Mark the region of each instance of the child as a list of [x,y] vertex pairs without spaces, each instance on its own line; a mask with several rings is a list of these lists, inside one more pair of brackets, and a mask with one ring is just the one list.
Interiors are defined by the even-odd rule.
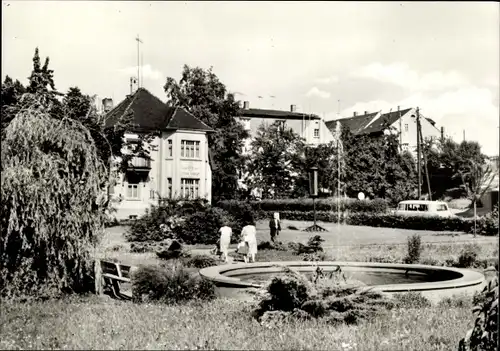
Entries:
[[246,263],[248,263],[248,260],[249,246],[247,242],[240,242],[237,247],[236,253],[243,255],[244,261]]

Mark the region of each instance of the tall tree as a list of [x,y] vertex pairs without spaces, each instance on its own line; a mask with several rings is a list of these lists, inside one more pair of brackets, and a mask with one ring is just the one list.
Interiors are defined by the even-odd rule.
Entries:
[[410,153],[400,153],[398,139],[393,133],[374,135],[354,135],[344,128],[342,132],[342,139],[344,146],[346,162],[346,192],[349,197],[356,197],[359,191],[370,197],[384,198],[394,203],[411,197],[416,188],[414,162]]
[[301,177],[302,168],[305,163],[305,144],[303,139],[284,123],[276,122],[270,125],[264,123],[260,126],[254,139],[251,144],[251,148],[250,157],[251,161],[248,165],[248,172],[252,177],[250,180],[251,187],[261,189],[263,198],[284,198],[288,197],[293,193],[298,181]]
[[227,90],[225,86],[212,71],[212,67],[207,70],[197,67],[193,68],[185,65],[179,82],[168,76],[164,89],[169,100],[168,105],[184,108],[216,131],[209,135],[208,139],[214,166],[212,173],[213,182],[212,191],[214,204],[219,200],[236,198],[238,193],[238,183],[239,175],[244,166],[246,158],[242,154],[243,141],[249,136],[240,123],[234,119],[239,113],[239,104]]
[[1,118],[1,127],[2,135],[3,137],[3,132],[15,115],[14,108],[20,101],[24,93],[26,93],[26,88],[17,80],[14,82],[11,77],[7,75],[4,81],[1,86],[1,111],[2,109]]

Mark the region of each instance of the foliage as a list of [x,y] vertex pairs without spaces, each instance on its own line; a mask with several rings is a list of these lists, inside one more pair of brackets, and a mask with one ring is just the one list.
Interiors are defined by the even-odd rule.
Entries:
[[459,255],[457,263],[457,267],[463,268],[467,268],[472,267],[475,265],[480,249],[480,247],[476,244],[467,244]]
[[496,350],[498,347],[498,305],[499,297],[498,278],[496,277],[490,281],[483,291],[482,298],[476,301],[473,309],[473,313],[476,318],[475,320],[474,327],[468,331],[466,336],[460,340],[458,349],[461,351],[469,351]]
[[305,319],[319,319],[332,324],[356,324],[361,320],[370,319],[378,315],[386,309],[392,308],[392,302],[385,296],[379,293],[358,287],[348,286],[314,284],[310,282],[302,275],[288,268],[284,268],[284,274],[273,278],[265,288],[258,306],[253,315],[261,324],[267,327],[275,327],[282,320]]
[[248,134],[240,123],[233,118],[239,115],[239,105],[232,94],[228,93],[226,87],[212,71],[212,67],[206,71],[199,67],[193,68],[185,65],[179,82],[168,76],[164,89],[169,100],[168,104],[177,107],[183,107],[216,131],[208,135],[208,140],[214,167],[212,171],[212,191],[214,204],[221,200],[237,198],[238,190],[238,177],[244,166],[245,158],[242,154],[243,143]]
[[323,261],[326,259],[326,255],[325,253],[321,251],[317,251],[317,252],[310,253],[306,253],[302,255],[303,259],[303,261],[310,261],[312,262]]
[[234,220],[230,214],[220,208],[209,207],[203,212],[199,211],[187,217],[180,226],[175,229],[176,236],[187,244],[216,244],[220,237],[219,230],[224,224],[233,228],[233,240],[235,240],[237,231],[235,229]]
[[284,245],[282,242],[262,241],[263,242],[259,242],[257,246],[258,251],[265,250],[271,250],[286,251],[288,250],[288,246]]
[[398,308],[425,308],[431,306],[431,302],[419,292],[408,292],[406,293],[400,293],[394,294],[395,304]]
[[22,108],[6,128],[1,149],[2,171],[1,182],[2,194],[0,282],[2,296],[32,295],[40,297],[57,296],[62,293],[74,291],[81,292],[89,289],[89,274],[93,270],[90,255],[102,231],[105,218],[102,209],[103,200],[101,190],[106,178],[104,165],[100,162],[95,145],[87,129],[75,121],[65,118],[57,120],[49,116],[48,109],[38,104]]
[[133,222],[125,235],[126,239],[131,242],[160,241],[171,238],[178,239],[177,231],[190,215],[199,212],[204,212],[208,205],[207,201],[203,199],[197,199],[185,201],[177,199],[162,199],[158,205],[152,205],[143,216]]
[[15,116],[15,111],[14,107],[19,103],[23,95],[26,91],[26,88],[17,80],[14,82],[11,77],[7,75],[4,81],[1,86],[1,110],[2,112],[0,116],[1,120],[1,134],[3,139],[4,133],[6,128],[10,122]]
[[251,177],[249,181],[250,188],[262,190],[262,199],[277,198],[285,198],[289,197],[294,193],[297,183],[301,165],[305,156],[305,141],[284,123],[278,121],[269,125],[264,122],[258,128],[257,135],[252,139],[250,157],[251,161],[248,165],[247,170]]
[[408,249],[407,255],[404,260],[405,263],[410,264],[417,263],[420,259],[421,253],[423,248],[421,242],[421,238],[419,234],[415,234],[409,237],[408,236],[407,245],[407,251]]
[[189,272],[182,266],[169,265],[161,267],[146,266],[140,267],[133,273],[131,278],[133,299],[136,302],[143,302],[156,301],[167,304],[171,304],[182,303],[191,300],[213,300],[216,296],[215,291],[215,287],[212,282],[204,279],[196,273]]
[[[459,144],[454,141],[450,138],[446,138],[442,140],[438,139],[431,140],[425,139],[423,147],[423,151],[426,155],[427,159],[427,164],[433,198],[440,198],[446,194],[451,189],[463,189],[463,182],[459,174],[468,174],[471,170],[471,164],[475,164],[481,167],[485,162],[485,158],[478,143],[473,141],[464,141]],[[427,189],[427,181],[424,176],[422,189]]]
[[196,268],[200,269],[205,268],[212,266],[217,266],[218,262],[214,257],[206,255],[195,255],[185,261],[185,266],[187,267]]
[[[234,215],[236,210],[242,212],[241,207],[246,211],[253,211],[257,214],[264,211],[272,212],[295,211],[313,211],[313,203],[312,199],[303,198],[301,199],[267,199],[260,201],[245,202],[236,200],[221,201],[217,206],[225,209]],[[343,198],[338,201],[332,197],[328,199],[318,199],[315,201],[316,211],[330,211],[337,212],[339,203],[341,211],[373,213],[383,213],[388,211],[388,204],[384,199],[362,200],[348,198],[346,199]]]
[[305,245],[298,243],[298,245],[294,251],[296,251],[294,253],[298,255],[307,254],[313,254],[319,252],[323,252],[323,248],[322,248],[321,244],[325,240],[318,235],[316,235],[310,238],[309,237],[307,244]]
[[346,160],[345,180],[346,178],[345,191],[348,197],[355,197],[360,192],[371,198],[384,198],[394,204],[403,199],[411,199],[413,191],[416,187],[416,176],[415,165],[410,154],[406,153],[400,153],[398,139],[395,134],[353,135],[347,128],[343,128],[341,136]]
[[[482,235],[490,235],[488,236],[498,235],[499,231],[499,213],[498,206],[495,206],[493,210],[485,215],[477,219],[476,228],[476,233]],[[474,230],[473,226],[471,229]]]

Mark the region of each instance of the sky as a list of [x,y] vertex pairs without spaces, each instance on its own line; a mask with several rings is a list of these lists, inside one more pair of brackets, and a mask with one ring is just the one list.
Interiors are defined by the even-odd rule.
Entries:
[[137,74],[137,35],[143,42],[141,46],[142,86],[166,102],[163,87],[168,76],[179,80],[184,65],[207,69],[213,66],[213,71],[239,101],[249,101],[251,107],[289,110],[293,103],[300,112],[314,113],[328,120],[360,113],[419,107],[423,116],[431,118],[458,142],[463,140],[464,129],[466,139],[478,141],[487,155],[499,155],[499,92],[500,4],[492,2],[233,2],[34,1],[2,1],[2,79],[8,75],[25,83],[31,71],[34,49],[38,46],[42,59],[50,56],[50,67],[54,70],[56,88],[63,92],[76,85],[85,93],[103,98],[112,97],[116,105],[130,92],[129,79]]

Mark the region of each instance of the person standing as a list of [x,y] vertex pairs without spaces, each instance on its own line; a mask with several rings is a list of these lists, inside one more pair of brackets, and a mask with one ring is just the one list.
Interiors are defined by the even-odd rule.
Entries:
[[224,226],[219,229],[220,236],[220,251],[221,251],[224,262],[228,263],[228,252],[231,239],[232,231],[232,229],[228,226]]
[[281,227],[279,217],[279,213],[274,213],[273,217],[270,221],[269,223],[271,240],[273,242],[275,242],[275,238],[278,236],[280,231],[281,231]]

